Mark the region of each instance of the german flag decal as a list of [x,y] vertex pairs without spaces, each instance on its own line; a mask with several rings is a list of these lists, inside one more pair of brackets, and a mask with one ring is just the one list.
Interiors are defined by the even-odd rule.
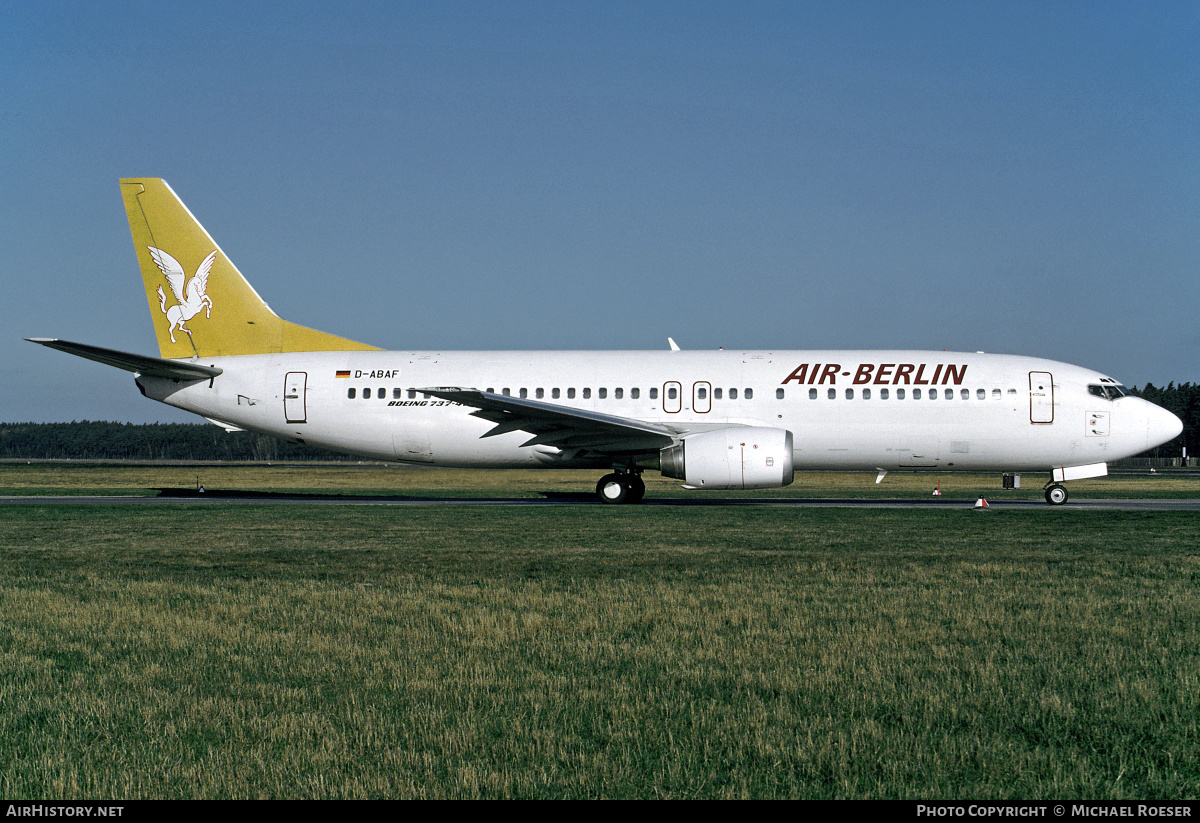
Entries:
[[352,375],[350,370],[339,370],[335,373],[337,378],[348,378]]

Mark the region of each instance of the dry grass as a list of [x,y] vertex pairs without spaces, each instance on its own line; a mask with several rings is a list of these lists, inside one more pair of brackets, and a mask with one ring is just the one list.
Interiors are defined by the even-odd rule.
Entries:
[[[194,489],[199,483],[211,490],[255,490],[288,493],[352,494],[409,496],[537,497],[546,492],[590,494],[602,472],[591,470],[470,470],[413,468],[384,464],[160,465],[0,462],[0,494],[156,494],[159,489]],[[1001,499],[1039,499],[1049,474],[1022,475],[1022,489],[1002,492],[998,474],[891,474],[879,485],[872,473],[799,473],[791,487],[745,492],[686,492],[676,482],[649,471],[644,475],[648,496],[741,497],[927,497],[939,486],[945,496],[973,498],[983,494]],[[1073,497],[1200,497],[1200,475],[1164,471],[1154,474],[1129,474],[1069,483]]]

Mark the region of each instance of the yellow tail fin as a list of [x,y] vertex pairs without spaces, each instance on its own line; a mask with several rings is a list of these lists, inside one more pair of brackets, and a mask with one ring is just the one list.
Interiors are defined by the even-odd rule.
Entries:
[[258,295],[168,185],[159,178],[121,179],[122,194],[162,357],[170,359],[251,354],[315,351],[372,350],[376,347],[299,326],[279,318]]

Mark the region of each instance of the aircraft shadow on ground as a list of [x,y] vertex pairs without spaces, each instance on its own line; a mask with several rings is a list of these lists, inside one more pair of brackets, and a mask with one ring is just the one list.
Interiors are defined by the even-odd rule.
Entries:
[[[269,491],[224,489],[156,488],[159,499],[226,500],[236,501],[259,500],[266,502],[414,503],[477,504],[481,503],[546,504],[550,503],[604,505],[590,492],[540,491],[538,497],[471,496],[455,497],[433,497],[425,495],[372,495],[290,491]],[[662,506],[816,506],[829,505],[875,507],[879,506],[958,507],[974,503],[974,499],[944,497],[927,500],[879,498],[767,498],[694,496],[680,497],[645,498],[641,505]],[[1013,504],[1040,501],[1004,501]]]

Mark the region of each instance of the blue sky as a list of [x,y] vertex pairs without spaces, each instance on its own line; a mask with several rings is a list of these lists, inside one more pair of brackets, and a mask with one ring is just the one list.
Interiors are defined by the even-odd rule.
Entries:
[[686,348],[926,348],[1040,355],[1099,369],[1129,384],[1200,381],[1200,51],[1200,5],[1193,2],[402,3],[160,2],[0,4],[0,420],[199,420],[141,398],[128,374],[25,343],[23,337],[52,336],[130,351],[158,354],[116,182],[122,176],[163,176],[277,313],[289,320],[391,349],[661,349],[670,335]]

